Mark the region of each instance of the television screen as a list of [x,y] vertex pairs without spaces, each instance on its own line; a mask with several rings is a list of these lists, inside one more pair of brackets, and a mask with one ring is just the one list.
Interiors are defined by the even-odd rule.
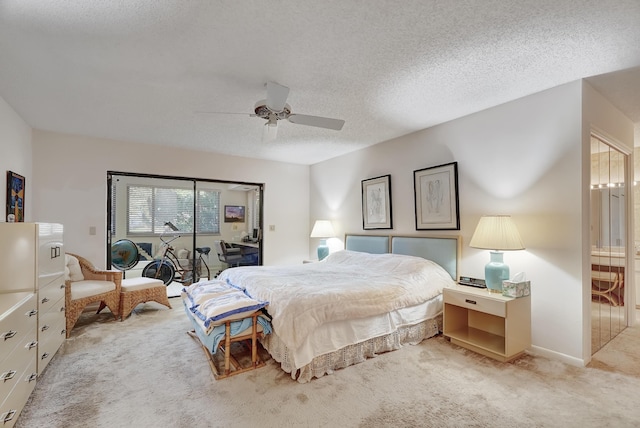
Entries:
[[245,207],[236,205],[224,205],[224,222],[234,222],[245,223]]

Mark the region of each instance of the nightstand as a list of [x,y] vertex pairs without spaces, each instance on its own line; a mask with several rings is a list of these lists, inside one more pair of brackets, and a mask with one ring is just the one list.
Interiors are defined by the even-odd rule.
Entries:
[[443,292],[444,301],[443,334],[450,339],[452,343],[503,362],[509,361],[518,357],[531,346],[531,311],[530,296],[515,298],[505,297],[498,293],[492,293],[487,290],[464,286],[457,286],[453,288],[445,288]]

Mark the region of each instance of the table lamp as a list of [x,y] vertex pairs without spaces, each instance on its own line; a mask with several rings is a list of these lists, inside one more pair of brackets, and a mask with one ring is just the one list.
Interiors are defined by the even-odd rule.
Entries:
[[490,292],[502,292],[502,280],[509,280],[509,267],[503,263],[503,255],[502,251],[513,250],[522,250],[525,248],[517,229],[510,216],[504,215],[492,215],[488,216],[482,216],[478,224],[471,240],[469,246],[473,248],[493,250],[490,253],[490,261],[485,267],[485,283]]
[[310,238],[321,238],[320,243],[317,248],[318,260],[322,260],[329,255],[329,248],[326,244],[326,238],[334,237],[335,233],[332,226],[330,221],[326,220],[316,220],[311,233]]

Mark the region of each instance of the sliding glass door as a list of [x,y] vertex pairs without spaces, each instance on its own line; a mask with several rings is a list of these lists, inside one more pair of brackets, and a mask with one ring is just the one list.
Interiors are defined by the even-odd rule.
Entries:
[[[154,272],[159,279],[186,285],[200,278],[212,278],[227,266],[218,259],[215,243],[222,241],[242,247],[246,254],[243,264],[262,264],[262,242],[261,238],[263,185],[255,183],[241,183],[191,178],[159,176],[117,172],[108,172],[108,206],[107,221],[108,239],[107,264],[124,271],[125,278],[149,276]],[[124,258],[131,254],[130,247],[137,251],[137,263],[123,263]]]

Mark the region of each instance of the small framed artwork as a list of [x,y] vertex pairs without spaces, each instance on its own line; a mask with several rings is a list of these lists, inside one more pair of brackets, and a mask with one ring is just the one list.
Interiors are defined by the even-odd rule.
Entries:
[[25,177],[11,171],[7,171],[7,192],[6,215],[6,222],[24,222],[25,188]]
[[224,205],[224,222],[227,223],[231,222],[232,223],[245,223],[245,206],[233,205]]
[[416,230],[460,230],[457,173],[457,162],[450,163],[414,171],[415,212]]
[[378,177],[362,180],[362,201],[363,223],[363,229],[392,229],[391,179],[391,175],[386,175]]

